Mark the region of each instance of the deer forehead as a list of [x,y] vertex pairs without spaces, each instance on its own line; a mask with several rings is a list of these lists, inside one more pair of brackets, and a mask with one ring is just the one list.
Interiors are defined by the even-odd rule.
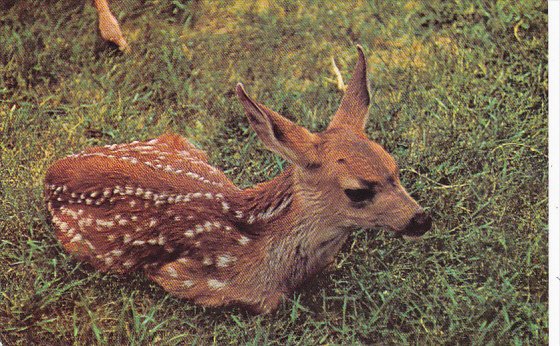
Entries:
[[363,180],[375,182],[391,178],[396,178],[398,174],[398,168],[396,163],[392,156],[378,144],[363,135],[354,133],[351,131],[338,131],[333,133],[328,133],[322,137],[322,157],[328,171],[334,173],[340,179],[348,180],[353,179]]

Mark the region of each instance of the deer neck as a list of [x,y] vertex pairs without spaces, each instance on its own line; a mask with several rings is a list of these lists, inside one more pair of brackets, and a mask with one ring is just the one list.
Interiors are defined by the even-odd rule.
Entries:
[[248,231],[259,235],[263,258],[263,265],[262,272],[267,278],[274,277],[278,279],[274,281],[283,283],[281,289],[288,291],[296,287],[306,278],[322,269],[331,262],[344,243],[349,233],[348,229],[337,225],[337,218],[327,211],[322,196],[299,183],[297,168],[289,167],[286,171],[270,181],[256,185],[252,188],[243,191],[245,208],[244,212],[247,217]]
[[290,167],[276,177],[269,181],[258,184],[251,188],[242,191],[240,198],[241,204],[237,217],[243,215],[246,221],[248,227],[247,232],[263,235],[273,232],[270,227],[274,224],[276,220],[284,220],[286,216],[293,213],[294,192],[293,171],[293,167]]

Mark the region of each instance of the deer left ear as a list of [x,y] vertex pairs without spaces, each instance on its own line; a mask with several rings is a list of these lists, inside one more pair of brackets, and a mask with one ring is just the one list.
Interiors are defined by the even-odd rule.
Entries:
[[289,120],[265,106],[254,101],[247,95],[242,84],[238,83],[236,89],[236,93],[244,108],[247,116],[252,127],[256,132],[258,136],[271,151],[275,152],[294,164],[305,168],[318,166],[319,162],[316,146],[318,142],[318,136],[311,133],[306,129],[293,123]]
[[365,55],[362,47],[357,44],[358,60],[355,66],[352,76],[340,105],[329,125],[329,128],[342,127],[349,127],[358,132],[363,133],[367,119],[370,102],[370,96],[367,78],[367,67]]

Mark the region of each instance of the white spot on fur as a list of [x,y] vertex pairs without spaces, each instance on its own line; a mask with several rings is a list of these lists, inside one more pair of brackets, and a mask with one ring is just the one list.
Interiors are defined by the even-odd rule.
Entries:
[[83,229],[84,227],[91,226],[93,222],[93,219],[91,218],[83,218],[78,221],[78,226]]
[[145,241],[141,240],[136,240],[131,244],[134,246],[140,246],[145,244]]
[[97,219],[96,222],[97,225],[103,227],[113,227],[115,225],[114,221],[108,220]]
[[252,214],[251,213],[247,221],[249,224],[253,224],[256,218],[254,218],[256,217]]
[[217,262],[217,266],[220,267],[225,267],[229,266],[229,264],[236,261],[237,259],[237,258],[228,254],[224,254],[226,255],[219,256]]
[[191,231],[190,229],[186,231],[185,231],[184,235],[187,237],[194,237],[194,233],[192,229]]
[[70,241],[71,243],[81,241],[83,238],[81,234],[76,234]]
[[71,209],[69,209],[65,207],[61,207],[60,209],[62,214],[71,216],[74,220],[78,219],[79,214]]
[[[69,227],[68,223],[64,222],[59,222],[57,223],[55,222],[57,224],[61,231],[66,232],[69,228]],[[54,217],[53,220],[54,221]]]
[[172,266],[168,266],[166,270],[167,270],[167,272],[171,277],[176,278],[178,277],[178,274],[176,270]]
[[250,241],[250,239],[249,238],[245,236],[241,236],[238,240],[238,241],[241,245],[245,245],[249,243]]
[[95,250],[95,248],[92,243],[88,240],[84,240],[84,242],[90,249],[91,250]]
[[212,223],[208,221],[207,220],[204,224],[204,229],[205,227],[206,231],[211,231],[212,227]]
[[187,288],[189,288],[193,286],[194,286],[194,282],[191,280],[186,280],[184,281],[183,281],[182,285]]
[[209,288],[218,290],[226,286],[226,283],[215,279],[208,279],[207,283],[209,287]]
[[223,201],[222,202],[222,208],[223,212],[228,212],[230,208],[229,204],[227,202]]

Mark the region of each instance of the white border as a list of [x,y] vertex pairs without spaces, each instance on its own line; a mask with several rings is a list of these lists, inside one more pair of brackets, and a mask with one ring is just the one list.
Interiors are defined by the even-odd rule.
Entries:
[[560,92],[560,73],[559,54],[560,28],[557,24],[560,19],[560,0],[548,0],[549,56],[549,113],[548,117],[549,121],[549,228],[549,332],[549,345],[560,345],[560,269],[559,262],[560,246],[558,234],[560,203],[560,139],[559,130]]

